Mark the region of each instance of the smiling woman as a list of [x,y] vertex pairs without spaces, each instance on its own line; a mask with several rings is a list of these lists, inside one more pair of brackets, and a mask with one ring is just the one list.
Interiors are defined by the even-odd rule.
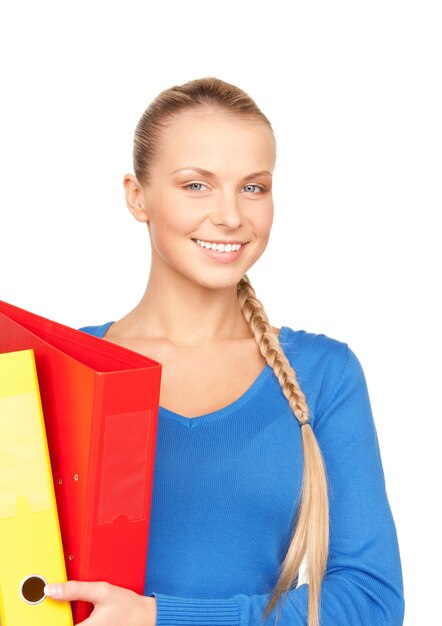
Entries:
[[[236,283],[259,258],[267,245],[273,218],[273,205],[271,183],[275,159],[275,143],[271,129],[263,122],[247,121],[206,105],[184,112],[168,123],[161,136],[161,148],[153,159],[141,184],[139,177],[129,174],[124,178],[128,207],[137,219],[148,224],[152,247],[152,277],[160,273],[178,273],[208,288],[219,288],[232,285],[236,276]],[[225,245],[240,244],[240,248],[234,253],[225,251]],[[194,247],[192,242],[203,241],[205,246]]]
[[[277,147],[270,122],[243,90],[216,78],[203,78],[163,91],[145,111],[135,131],[134,171],[124,177],[127,206],[136,219],[146,224],[151,246],[151,268],[147,288],[139,304],[120,320],[82,330],[147,355],[163,364],[148,553],[144,597],[103,583],[71,582],[46,589],[53,598],[90,601],[96,606],[86,626],[189,626],[256,626],[271,616],[283,626],[401,626],[404,608],[401,567],[395,527],[386,493],[382,465],[364,374],[358,359],[346,343],[329,337],[287,327],[273,328],[246,275],[267,247],[273,219],[272,178]],[[301,564],[306,566],[306,580],[301,580]]]

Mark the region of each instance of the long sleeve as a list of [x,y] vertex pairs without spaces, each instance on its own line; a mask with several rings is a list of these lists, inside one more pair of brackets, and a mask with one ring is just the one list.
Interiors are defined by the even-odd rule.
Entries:
[[[339,367],[331,390],[322,406],[318,402],[312,426],[326,462],[330,507],[330,534],[329,557],[321,592],[320,619],[321,626],[402,626],[404,606],[401,566],[396,531],[387,496],[378,441],[365,378],[360,362],[347,344],[341,344]],[[257,626],[262,623],[263,612],[269,598],[269,594],[251,595],[238,593],[222,599],[183,598],[152,592],[157,601],[157,626],[182,626],[191,624],[209,626]],[[307,584],[302,584],[288,593],[277,622],[282,626],[304,626],[307,622]],[[266,622],[273,624],[278,606]]]

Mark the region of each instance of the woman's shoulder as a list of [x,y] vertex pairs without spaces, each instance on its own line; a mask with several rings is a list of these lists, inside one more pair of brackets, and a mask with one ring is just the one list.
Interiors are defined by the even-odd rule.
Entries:
[[340,339],[321,333],[317,333],[301,329],[294,329],[288,326],[282,326],[280,330],[279,341],[284,351],[288,357],[293,354],[300,356],[298,357],[309,361],[323,359],[339,361],[347,357],[349,349],[348,343]]
[[280,331],[279,342],[295,372],[300,385],[310,400],[310,408],[316,413],[320,414],[327,403],[339,387],[346,376],[355,377],[363,376],[362,368],[357,357],[346,341],[321,333],[310,332],[302,329],[298,330],[283,325]]

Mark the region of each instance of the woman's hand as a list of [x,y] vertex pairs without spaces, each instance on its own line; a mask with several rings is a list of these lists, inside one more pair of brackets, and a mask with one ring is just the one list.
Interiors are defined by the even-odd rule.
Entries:
[[94,609],[89,618],[82,622],[81,626],[155,626],[156,620],[156,598],[141,596],[129,590],[102,582],[89,582],[67,581],[69,582],[46,586],[45,595],[55,600],[69,601],[80,600],[94,604]]

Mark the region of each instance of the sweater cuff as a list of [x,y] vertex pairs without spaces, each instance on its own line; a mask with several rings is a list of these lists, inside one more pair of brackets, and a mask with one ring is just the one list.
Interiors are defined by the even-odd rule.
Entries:
[[160,594],[154,592],[149,595],[156,598],[156,626],[189,626],[190,623],[193,626],[240,626],[239,606],[235,599],[194,599],[178,597]]

